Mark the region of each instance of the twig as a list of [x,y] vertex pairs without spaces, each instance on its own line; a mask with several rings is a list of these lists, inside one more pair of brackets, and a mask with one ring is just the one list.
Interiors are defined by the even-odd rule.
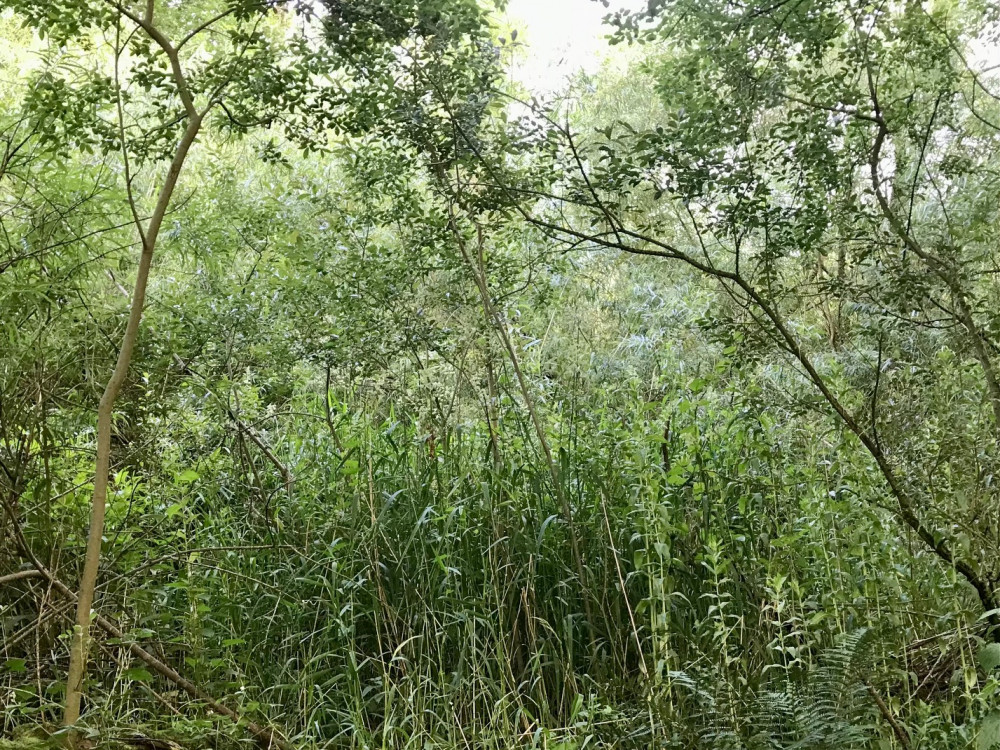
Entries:
[[869,694],[875,703],[883,717],[891,727],[905,750],[910,750],[911,746],[910,738],[904,727],[901,725],[885,703],[875,690],[871,684],[864,682]]

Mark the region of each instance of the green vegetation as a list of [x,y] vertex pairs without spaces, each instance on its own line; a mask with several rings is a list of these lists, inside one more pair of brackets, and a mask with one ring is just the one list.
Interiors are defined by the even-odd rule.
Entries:
[[857,0],[664,0],[605,19],[612,41],[632,46],[616,65],[543,99],[511,82],[507,69],[521,45],[486,0],[147,0],[9,0],[0,18],[0,748],[439,748],[988,749],[1000,746],[1000,84],[994,71],[1000,8],[977,0],[872,4]]

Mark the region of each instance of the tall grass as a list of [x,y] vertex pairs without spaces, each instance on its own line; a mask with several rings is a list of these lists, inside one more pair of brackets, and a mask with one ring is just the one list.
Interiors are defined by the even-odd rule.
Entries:
[[[858,689],[869,679],[915,713],[912,680],[900,671],[899,655],[913,634],[963,625],[961,600],[940,605],[940,591],[961,591],[948,576],[909,554],[882,517],[841,490],[861,466],[853,452],[789,417],[754,406],[758,394],[747,380],[743,398],[732,398],[734,373],[721,366],[711,378],[649,382],[575,379],[544,385],[545,415],[584,555],[587,587],[581,587],[559,503],[521,410],[512,397],[500,404],[500,461],[492,454],[489,428],[471,398],[446,421],[419,400],[345,387],[329,398],[312,370],[297,371],[281,401],[269,403],[246,383],[229,383],[243,409],[240,417],[270,443],[295,477],[291,485],[233,426],[197,378],[187,378],[173,390],[171,409],[185,417],[160,428],[145,474],[117,476],[100,604],[165,659],[252,718],[274,721],[305,748],[821,747],[848,735],[861,746],[894,739]],[[60,614],[37,584],[2,591],[4,730],[54,721],[66,656]],[[106,641],[98,651],[87,721],[97,726],[144,725],[208,743],[237,742],[241,735],[126,658],[116,643]],[[29,491],[25,519],[32,541],[50,557],[71,561],[81,540],[49,534]],[[831,676],[829,655],[860,630],[876,634],[864,670]],[[817,675],[852,697],[848,708],[824,707],[831,733],[803,726],[823,688]],[[72,493],[59,501],[66,519],[78,513]],[[587,622],[584,597],[597,615]]]

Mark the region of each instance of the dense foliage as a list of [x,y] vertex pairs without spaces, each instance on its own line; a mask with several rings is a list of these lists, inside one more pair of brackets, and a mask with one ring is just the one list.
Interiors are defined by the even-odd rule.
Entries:
[[999,9],[979,0],[874,4],[857,0],[664,0],[607,16],[610,40],[631,47],[597,76],[580,75],[556,96],[521,90],[505,73],[521,44],[497,20],[500,7],[470,0],[11,1],[0,12],[0,728],[0,747],[73,746],[347,748],[979,748],[1000,747],[1000,318],[997,314],[1000,224],[1000,83],[992,71]]

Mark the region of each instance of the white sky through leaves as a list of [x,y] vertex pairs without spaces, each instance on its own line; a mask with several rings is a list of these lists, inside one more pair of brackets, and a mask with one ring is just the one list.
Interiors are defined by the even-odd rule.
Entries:
[[644,5],[643,0],[610,0],[608,8],[593,0],[510,0],[506,13],[506,30],[517,29],[517,42],[522,45],[515,57],[511,75],[530,90],[537,92],[551,92],[562,87],[568,77],[581,69],[596,73],[610,48],[604,38],[608,30],[602,23],[603,16],[624,7],[636,9]]

